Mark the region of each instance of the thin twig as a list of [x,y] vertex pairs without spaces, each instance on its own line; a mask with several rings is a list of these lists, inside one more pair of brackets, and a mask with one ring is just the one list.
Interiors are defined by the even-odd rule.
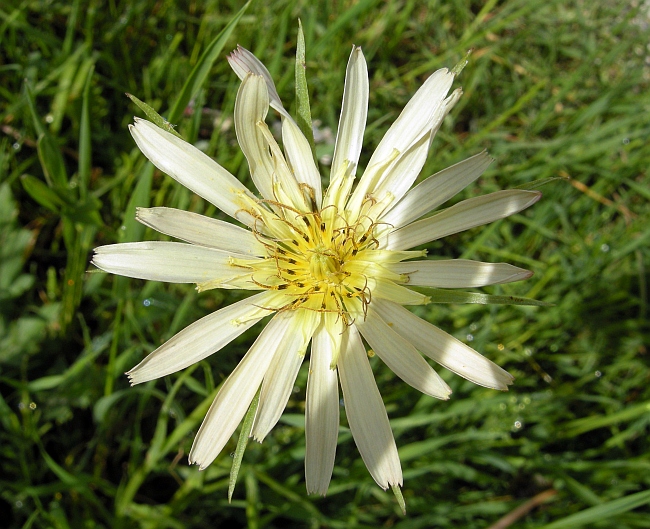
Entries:
[[538,494],[503,517],[487,529],[505,529],[524,516],[533,509],[551,498],[557,494],[557,491],[553,489],[549,489]]

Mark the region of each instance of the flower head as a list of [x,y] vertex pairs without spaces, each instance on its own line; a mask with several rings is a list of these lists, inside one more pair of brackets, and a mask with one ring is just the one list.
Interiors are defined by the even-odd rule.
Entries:
[[[375,384],[363,341],[402,379],[427,395],[446,400],[452,391],[421,355],[480,385],[505,391],[513,379],[508,373],[466,345],[405,309],[407,305],[426,305],[432,299],[408,286],[443,288],[476,287],[525,279],[532,273],[510,265],[461,260],[426,260],[424,250],[410,250],[428,242],[520,212],[540,198],[539,192],[519,190],[502,191],[466,200],[430,216],[422,218],[479,177],[491,162],[485,151],[427,178],[410,190],[423,166],[434,134],[463,92],[459,88],[448,95],[455,73],[441,68],[426,80],[382,139],[355,187],[354,183],[366,121],[369,89],[367,67],[361,48],[354,47],[347,66],[343,103],[327,190],[322,190],[321,177],[307,140],[281,102],[268,71],[249,51],[239,47],[228,60],[242,81],[235,104],[235,130],[259,196],[250,192],[240,181],[198,149],[146,120],[136,119],[130,130],[139,148],[158,168],[249,228],[179,210],[159,207],[137,210],[137,219],[151,228],[185,242],[139,242],[97,247],[92,263],[105,271],[142,279],[198,284],[198,291],[221,288],[257,291],[254,295],[210,314],[181,331],[126,374],[134,385],[178,371],[215,353],[267,315],[275,314],[218,393],[196,437],[188,459],[204,468],[218,456],[242,419],[259,389],[261,395],[251,435],[261,442],[281,416],[310,343],[310,352],[306,404],[306,480],[308,492],[325,494],[331,479],[339,424],[339,383],[352,435],[373,478],[383,488],[403,484],[397,450],[378,388]],[[282,150],[264,121],[270,106],[282,117]]]

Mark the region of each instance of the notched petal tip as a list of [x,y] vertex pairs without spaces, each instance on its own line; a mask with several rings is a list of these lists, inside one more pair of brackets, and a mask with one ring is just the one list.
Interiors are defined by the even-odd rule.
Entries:
[[130,386],[132,387],[134,386],[139,383],[136,381],[134,381],[134,377],[131,371],[129,371],[124,373],[128,378]]

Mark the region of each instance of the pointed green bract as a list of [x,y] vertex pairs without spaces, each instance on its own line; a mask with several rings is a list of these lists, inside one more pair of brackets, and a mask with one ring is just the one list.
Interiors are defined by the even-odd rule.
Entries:
[[551,306],[554,304],[533,299],[515,296],[492,295],[480,293],[455,291],[440,289],[419,288],[411,287],[415,290],[421,290],[426,293],[430,298],[430,303],[453,304],[498,304],[517,305],[540,306]]
[[403,515],[406,515],[406,507],[404,498],[401,489],[399,485],[393,485],[392,484],[391,489],[399,505]]
[[153,123],[164,130],[171,133],[180,138],[180,134],[175,129],[174,125],[164,118],[154,109],[149,105],[142,101],[132,94],[126,93],[126,96],[142,110],[149,119]]
[[253,424],[259,404],[260,398],[261,386],[252,401],[248,411],[245,416],[242,425],[231,469],[229,481],[228,494],[228,501],[231,502],[242,461],[250,436]]
[[466,54],[463,59],[456,64],[452,69],[451,72],[456,76],[458,76],[469,62],[469,57],[473,51],[473,49],[471,49],[466,52]]
[[556,177],[552,177],[541,179],[536,180],[529,182],[514,187],[514,189],[535,190],[549,183],[557,181],[567,181],[571,180],[567,177],[558,176]]
[[308,87],[306,77],[306,69],[305,46],[304,36],[301,24],[299,20],[299,24],[295,68],[295,78],[297,121],[299,127],[307,139],[313,153],[315,153],[315,149],[312,125]]

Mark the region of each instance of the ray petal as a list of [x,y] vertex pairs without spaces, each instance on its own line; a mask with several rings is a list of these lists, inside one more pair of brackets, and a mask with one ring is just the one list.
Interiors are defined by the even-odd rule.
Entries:
[[[361,151],[367,116],[369,93],[369,84],[367,66],[364,56],[360,47],[353,47],[347,66],[346,73],[342,106],[331,169],[331,180],[341,173],[342,167],[353,173],[356,169]],[[345,159],[351,163],[344,165]]]
[[331,368],[334,358],[340,356],[332,351],[334,343],[324,325],[322,323],[313,335],[306,395],[305,428],[306,447],[305,462],[305,470],[306,486],[308,494],[326,494],[331,478],[334,465],[339,425],[339,399],[337,370]]
[[308,141],[296,123],[292,120],[284,119],[282,125],[282,132],[283,142],[288,162],[297,181],[310,187],[313,191],[316,204],[320,209],[322,199],[322,186],[320,173],[317,167]]
[[245,414],[261,383],[263,378],[274,359],[276,350],[285,339],[295,312],[280,312],[270,321],[235,369],[223,384],[208,412],[196,436],[189,455],[189,464],[198,464],[201,470],[207,467],[219,454],[232,435]]
[[391,232],[388,236],[387,248],[394,250],[407,249],[436,240],[449,235],[460,232],[498,220],[523,210],[535,203],[541,198],[541,192],[512,189],[497,192],[465,200],[441,212]]
[[295,313],[285,340],[278,346],[273,363],[265,375],[260,396],[260,403],[251,435],[260,443],[275,425],[281,416],[286,406],[295,384],[299,369],[304,359],[306,348],[320,319],[320,314],[313,311],[299,311]]
[[285,110],[283,106],[272,78],[268,70],[261,61],[248,50],[238,45],[236,49],[227,58],[230,65],[238,77],[243,81],[246,76],[250,73],[262,76],[266,83],[270,102],[270,106],[280,113],[284,118],[292,119],[289,113]]
[[476,155],[443,170],[429,177],[413,188],[389,211],[380,219],[397,229],[414,221],[454,196],[460,191],[480,177],[492,161],[488,153],[484,151]]
[[234,116],[235,127],[238,143],[248,162],[252,180],[262,196],[268,200],[274,199],[273,182],[274,164],[268,148],[268,144],[257,123],[263,123],[268,111],[269,99],[265,81],[261,76],[249,74],[243,80],[238,92],[235,103]]
[[242,275],[242,269],[230,264],[231,257],[251,258],[243,255],[185,243],[157,241],[145,241],[143,242],[124,243],[102,246],[95,249],[92,264],[107,272],[140,279],[180,283],[201,283],[209,281],[224,281]]
[[424,261],[410,261],[384,265],[388,270],[400,274],[405,274],[409,276],[408,285],[442,288],[470,288],[496,284],[501,284],[518,281],[530,278],[533,274],[532,272],[506,263],[491,263],[460,259],[452,259],[448,260]]
[[244,195],[251,195],[243,184],[211,158],[197,148],[146,120],[135,118],[135,124],[129,126],[129,130],[141,151],[157,168],[166,173],[181,184],[208,201],[230,216],[250,226],[254,225],[255,221],[253,217],[244,211],[246,204],[240,197]]
[[266,252],[264,246],[252,233],[233,224],[194,213],[173,208],[159,207],[152,208],[136,208],[136,219],[143,224],[159,232],[193,244],[251,256],[264,256]]
[[365,339],[376,353],[393,372],[414,388],[426,394],[439,399],[447,400],[452,392],[450,388],[424,359],[412,344],[393,330],[389,326],[376,312],[371,304],[368,309],[366,318],[357,320],[356,325]]
[[507,390],[507,386],[513,382],[514,378],[506,371],[479,353],[442,330],[423,320],[398,304],[382,300],[375,300],[372,305],[379,315],[399,334],[411,343],[420,351],[451,371],[479,385],[500,390]]
[[375,190],[382,182],[396,158],[410,149],[424,137],[428,137],[434,125],[436,114],[445,103],[445,98],[453,82],[454,74],[444,68],[435,72],[429,77],[407,104],[399,116],[385,134],[369,161],[366,169],[350,199],[349,206],[353,211],[358,208],[366,195]]
[[396,485],[402,485],[402,472],[396,445],[385,408],[374,378],[360,335],[354,324],[346,331],[347,341],[345,350],[340,354],[338,366],[346,413],[352,434],[363,460],[371,475],[378,485],[384,489]]
[[138,384],[176,372],[204,359],[218,351],[263,318],[272,312],[268,309],[260,309],[261,306],[269,307],[272,303],[272,296],[267,292],[263,292],[223,308],[196,321],[178,333],[150,354],[127,374],[132,385]]

